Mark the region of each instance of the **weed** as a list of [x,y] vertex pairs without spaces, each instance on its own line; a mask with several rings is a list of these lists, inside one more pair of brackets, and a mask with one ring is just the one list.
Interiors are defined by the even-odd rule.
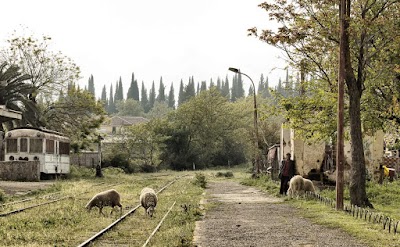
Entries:
[[196,173],[195,177],[195,181],[194,184],[201,187],[202,188],[206,188],[207,183],[205,175],[202,173]]
[[232,172],[230,171],[226,171],[228,172],[217,172],[215,176],[218,177],[223,177],[230,178],[234,176]]

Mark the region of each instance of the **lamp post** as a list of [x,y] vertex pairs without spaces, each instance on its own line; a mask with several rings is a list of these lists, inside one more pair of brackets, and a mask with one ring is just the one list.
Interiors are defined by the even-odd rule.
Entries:
[[254,83],[252,79],[246,74],[242,72],[238,69],[230,67],[229,70],[235,73],[243,75],[250,79],[251,82],[253,87],[254,107],[254,139],[255,137],[254,144],[255,146],[254,163],[255,168],[254,166],[255,173],[260,173],[259,156],[259,144],[258,125],[257,108],[256,95],[256,91]]

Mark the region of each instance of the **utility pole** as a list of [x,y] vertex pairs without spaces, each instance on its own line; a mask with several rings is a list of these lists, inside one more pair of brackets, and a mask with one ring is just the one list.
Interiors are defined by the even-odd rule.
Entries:
[[102,156],[101,146],[101,142],[104,138],[100,135],[98,135],[98,163],[96,167],[96,177],[103,177],[101,164]]
[[343,205],[344,179],[344,138],[343,134],[344,130],[344,92],[345,68],[345,45],[344,47],[345,38],[344,40],[347,30],[345,29],[346,13],[346,0],[340,0],[339,10],[340,26],[340,40],[339,63],[338,93],[337,120],[337,142],[336,165],[336,210],[343,210]]

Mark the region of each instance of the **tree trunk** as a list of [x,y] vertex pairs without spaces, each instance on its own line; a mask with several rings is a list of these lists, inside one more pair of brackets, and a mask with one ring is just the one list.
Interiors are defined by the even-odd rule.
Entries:
[[[343,35],[344,40],[345,70],[345,80],[348,88],[349,102],[350,129],[351,145],[351,158],[352,162],[351,166],[350,187],[349,186],[351,204],[363,207],[367,206],[373,208],[367,197],[366,190],[366,172],[361,123],[361,114],[360,110],[361,106],[361,102],[364,66],[358,66],[358,79],[356,79],[351,62],[349,36],[349,32],[350,8],[351,2],[350,0],[346,0],[346,7],[345,12],[346,16],[344,24],[345,34]],[[359,64],[363,62],[364,49],[363,44],[360,44]]]
[[368,200],[366,192],[366,171],[364,153],[363,141],[362,137],[360,105],[360,99],[361,93],[357,91],[353,89],[349,90],[349,96],[350,104],[349,108],[350,122],[351,152],[351,158],[352,162],[351,167],[351,175],[349,191],[350,191],[350,198],[351,204],[363,207],[367,206],[373,208],[372,204]]

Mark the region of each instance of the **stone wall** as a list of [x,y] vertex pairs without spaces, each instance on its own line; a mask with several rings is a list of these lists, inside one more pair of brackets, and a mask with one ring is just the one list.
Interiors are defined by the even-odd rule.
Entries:
[[0,180],[22,181],[39,181],[40,179],[40,162],[38,161],[4,161],[0,162]]

